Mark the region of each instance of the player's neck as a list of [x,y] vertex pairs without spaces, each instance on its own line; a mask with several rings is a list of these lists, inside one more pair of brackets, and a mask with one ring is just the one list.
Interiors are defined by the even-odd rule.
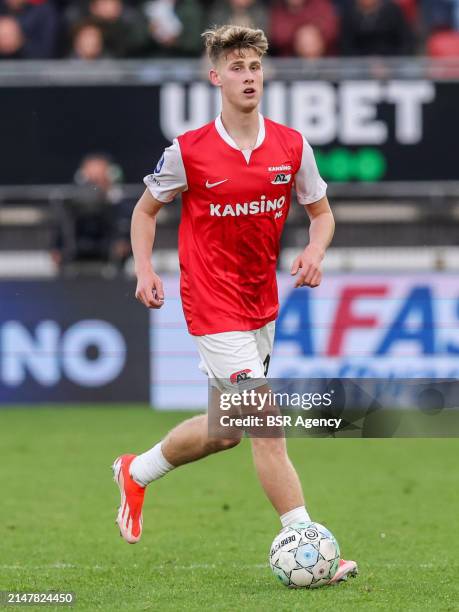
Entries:
[[223,106],[221,117],[222,122],[225,129],[241,150],[254,148],[257,140],[259,128],[259,116],[258,107],[249,113],[243,113],[233,108]]

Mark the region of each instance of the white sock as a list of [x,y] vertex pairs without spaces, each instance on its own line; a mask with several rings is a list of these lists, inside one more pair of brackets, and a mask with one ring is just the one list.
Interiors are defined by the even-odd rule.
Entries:
[[170,471],[175,467],[166,460],[162,452],[161,446],[161,442],[159,442],[151,449],[137,456],[132,462],[130,466],[130,473],[133,479],[140,485],[145,487],[151,482],[160,478]]
[[307,523],[312,521],[304,506],[299,507],[295,508],[280,516],[280,518],[283,528],[293,524],[298,523]]

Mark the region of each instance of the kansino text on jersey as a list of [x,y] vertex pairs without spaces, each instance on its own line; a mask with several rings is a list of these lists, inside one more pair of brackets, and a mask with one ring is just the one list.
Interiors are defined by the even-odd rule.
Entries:
[[234,205],[230,203],[225,204],[211,203],[210,206],[210,215],[222,217],[227,216],[254,215],[277,211],[282,208],[285,203],[285,196],[271,200],[267,199],[265,195],[261,196],[259,201],[254,201],[242,203],[237,203]]

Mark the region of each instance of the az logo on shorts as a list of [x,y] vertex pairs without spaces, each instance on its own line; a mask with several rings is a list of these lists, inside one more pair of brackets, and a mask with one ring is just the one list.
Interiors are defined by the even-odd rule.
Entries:
[[240,382],[248,379],[251,378],[250,374],[252,373],[252,369],[243,369],[245,370],[238,371],[230,375],[230,382],[233,384],[237,384]]

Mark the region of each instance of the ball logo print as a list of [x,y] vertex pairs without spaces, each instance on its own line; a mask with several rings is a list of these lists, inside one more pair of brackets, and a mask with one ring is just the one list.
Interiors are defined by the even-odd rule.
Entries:
[[317,530],[313,529],[307,529],[305,532],[306,537],[309,539],[316,539],[318,538],[318,534]]

